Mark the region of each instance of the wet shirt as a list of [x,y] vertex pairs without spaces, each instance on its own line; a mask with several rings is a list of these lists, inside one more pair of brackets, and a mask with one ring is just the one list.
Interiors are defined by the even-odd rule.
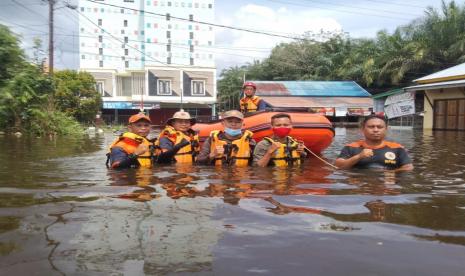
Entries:
[[140,165],[137,159],[137,156],[133,155],[130,155],[123,150],[124,149],[117,147],[115,147],[111,149],[110,156],[110,163],[112,166],[112,168],[132,168],[139,167]]
[[360,153],[364,149],[373,149],[373,156],[369,158],[364,158],[362,159],[354,165],[354,168],[374,168],[395,169],[399,168],[404,165],[412,163],[412,162],[407,152],[402,145],[398,144],[399,143],[384,141],[380,146],[374,147],[370,147],[363,141],[359,141],[346,145],[341,151],[341,152],[337,158],[348,159]]

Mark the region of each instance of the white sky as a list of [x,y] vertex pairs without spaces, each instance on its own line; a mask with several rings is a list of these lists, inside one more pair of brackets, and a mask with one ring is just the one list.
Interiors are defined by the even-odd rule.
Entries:
[[[256,30],[288,36],[296,36],[308,31],[316,33],[338,30],[346,32],[352,37],[374,37],[379,30],[386,29],[392,32],[396,27],[406,24],[423,15],[426,6],[441,7],[441,0],[355,0],[351,1],[339,0],[255,0],[251,1],[237,0],[216,0],[215,5],[215,23],[225,25]],[[216,43],[215,48],[208,50],[216,54],[216,64],[219,74],[223,68],[247,63],[257,59],[261,60],[269,55],[270,50],[278,43],[292,41],[288,39],[216,27],[215,31],[216,35]],[[44,52],[46,52],[48,40],[47,35],[48,9],[42,0],[0,0],[0,23],[7,25],[16,33],[23,36],[23,47],[30,52],[33,37],[41,37],[44,43]],[[78,35],[77,16],[74,12],[64,7],[56,10],[56,21],[55,67],[60,68],[67,68],[76,69],[78,65],[78,38],[69,35]],[[57,7],[63,7],[66,0],[57,0]],[[123,1],[117,0],[117,4]]]

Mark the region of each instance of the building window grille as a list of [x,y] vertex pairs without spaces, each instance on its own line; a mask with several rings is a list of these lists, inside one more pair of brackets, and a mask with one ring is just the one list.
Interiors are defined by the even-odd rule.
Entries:
[[98,26],[102,26],[102,19],[98,19]]
[[166,13],[166,21],[170,21],[170,13]]
[[168,52],[171,51],[171,44],[167,44],[167,48],[166,48]]
[[194,18],[193,14],[190,14],[189,17],[189,21],[193,21],[193,16]]
[[128,49],[123,50],[125,51],[125,55],[128,55]]
[[171,38],[171,33],[172,32],[168,31],[166,33],[167,38]]
[[124,37],[124,42],[127,43],[128,43],[128,37]]
[[103,48],[99,48],[99,54],[102,55],[103,55]]
[[128,27],[128,21],[126,20],[123,21],[123,26],[126,27]]
[[172,95],[171,86],[171,80],[164,80],[160,79],[159,81],[158,79],[158,89],[157,94],[160,95]]
[[103,36],[100,35],[98,39],[99,42],[103,42]]
[[191,86],[192,95],[203,96],[205,95],[205,81],[203,80],[194,80],[191,82],[192,88]]

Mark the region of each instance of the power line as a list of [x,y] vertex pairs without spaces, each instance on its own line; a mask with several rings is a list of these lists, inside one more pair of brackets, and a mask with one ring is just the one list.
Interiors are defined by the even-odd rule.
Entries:
[[[327,7],[323,7],[316,5],[312,5],[308,3],[306,4],[297,3],[278,0],[265,0],[268,1],[278,3],[291,5],[305,7],[313,7],[334,12],[339,12],[353,14],[357,14],[370,16],[388,18],[386,19],[404,20],[406,21],[411,19],[400,17],[396,17],[383,15],[366,13],[355,11],[342,10],[336,9],[332,9]],[[86,0],[89,1],[91,0]]]
[[[309,40],[303,38],[291,36],[275,34],[271,33],[273,32],[268,32],[256,30],[241,28],[242,27],[229,26],[220,24],[205,22],[204,21],[192,20],[185,18],[173,16],[169,17],[175,19],[182,21],[191,22],[211,26],[235,30],[259,34],[270,36],[296,40]],[[161,17],[166,17],[166,14],[161,14],[137,9],[121,6],[90,0],[86,0],[86,1],[101,5],[109,6],[123,9],[130,10],[146,14],[152,14]]]
[[[320,4],[329,5],[346,7],[354,9],[362,10],[366,10],[371,11],[385,13],[391,13],[392,11],[385,10],[375,9],[364,7],[351,6],[349,5],[339,3],[337,4],[329,2],[324,2],[313,0],[305,0],[306,2],[310,2]],[[419,15],[408,13],[403,12],[399,11],[396,11],[396,14],[401,14],[413,16],[417,16]]]
[[[144,57],[144,59],[147,57],[151,60],[157,63],[159,63],[165,66],[182,70],[184,69],[181,67],[191,66],[189,65],[185,65],[179,64],[173,65],[175,64],[168,64],[161,61],[150,56],[148,56],[143,52],[136,48],[129,45],[118,38],[114,36],[99,26],[94,22],[80,12],[74,7],[70,6],[68,6],[69,8],[74,10],[79,14],[82,16],[92,24],[98,28],[102,31],[108,34],[114,39],[119,42],[125,44],[130,48],[134,49],[137,52],[141,53]],[[196,72],[197,75],[211,76],[209,75],[203,74],[200,72]],[[205,67],[208,68],[212,68],[210,67]],[[202,68],[204,67],[199,67]]]
[[41,14],[40,14],[35,11],[30,9],[26,6],[19,2],[15,0],[11,0],[13,3],[34,14],[47,20],[49,19],[47,18]]

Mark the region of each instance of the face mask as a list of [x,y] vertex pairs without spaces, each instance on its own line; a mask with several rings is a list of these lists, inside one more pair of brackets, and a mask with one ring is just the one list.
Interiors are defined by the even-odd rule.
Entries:
[[274,128],[272,129],[275,136],[282,138],[286,137],[290,132],[292,128],[282,127],[278,127],[280,128]]
[[231,136],[237,136],[241,134],[242,133],[241,129],[234,129],[226,128],[225,127],[224,132],[227,134]]

